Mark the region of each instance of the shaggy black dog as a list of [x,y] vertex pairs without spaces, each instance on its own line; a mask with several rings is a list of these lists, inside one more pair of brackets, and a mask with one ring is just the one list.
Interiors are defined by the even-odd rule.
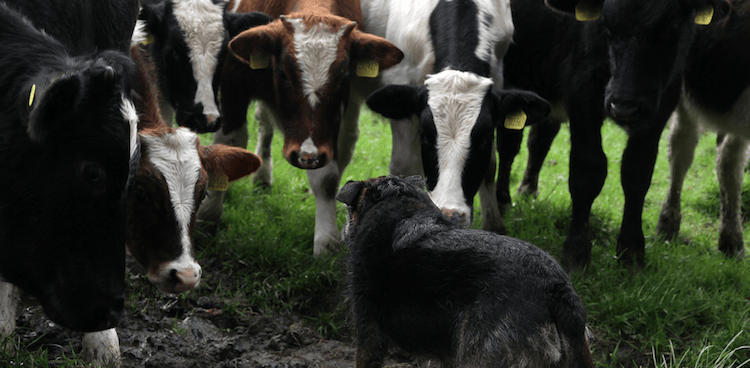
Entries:
[[527,242],[489,232],[461,228],[441,212],[430,200],[419,177],[402,178],[383,177],[368,181],[347,183],[335,198],[348,205],[348,219],[342,235],[351,252],[348,264],[348,295],[358,343],[356,362],[357,368],[382,366],[383,359],[391,348],[398,348],[415,355],[440,360],[443,367],[594,367],[585,336],[586,312],[567,275],[551,256]]

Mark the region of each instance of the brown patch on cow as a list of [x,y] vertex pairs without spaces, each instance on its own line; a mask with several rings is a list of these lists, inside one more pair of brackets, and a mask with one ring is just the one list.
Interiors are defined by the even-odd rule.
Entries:
[[148,51],[144,49],[143,45],[139,44],[131,46],[131,56],[136,65],[136,83],[134,87],[136,95],[133,101],[139,117],[138,129],[149,128],[168,125],[162,118],[158,102],[159,93],[157,83],[158,79],[155,65]]

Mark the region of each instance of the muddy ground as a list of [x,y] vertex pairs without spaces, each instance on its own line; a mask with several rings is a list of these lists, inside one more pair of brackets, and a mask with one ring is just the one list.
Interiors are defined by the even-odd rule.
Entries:
[[[129,260],[125,312],[117,330],[121,349],[121,367],[167,368],[171,367],[190,368],[227,367],[260,368],[353,367],[355,350],[348,330],[338,332],[335,337],[327,339],[302,316],[294,312],[281,313],[258,310],[248,305],[238,305],[236,301],[229,302],[210,292],[190,292],[179,295],[161,293],[148,283],[140,268]],[[71,358],[81,351],[81,333],[73,332],[54,324],[45,317],[41,307],[26,299],[18,317],[20,346],[30,351],[47,350],[51,368],[67,366]],[[222,272],[223,260],[209,260],[202,264],[204,273],[200,288],[212,290],[220,285],[225,288],[230,287],[233,280]],[[340,297],[338,290],[330,289],[315,297],[339,303]],[[409,357],[394,357],[388,366],[412,367]]]

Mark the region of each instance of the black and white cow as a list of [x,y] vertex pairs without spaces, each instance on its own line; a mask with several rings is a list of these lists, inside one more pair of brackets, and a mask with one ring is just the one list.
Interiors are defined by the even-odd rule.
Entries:
[[678,235],[681,217],[680,197],[685,176],[693,160],[695,148],[703,127],[724,133],[724,137],[719,143],[716,160],[717,175],[720,184],[721,220],[718,248],[728,256],[740,258],[745,256],[741,208],[742,184],[745,166],[750,155],[750,72],[747,67],[750,63],[750,10],[750,3],[730,0],[731,10],[726,20],[717,25],[701,28],[695,36],[683,75],[683,89],[676,116],[671,128],[669,156],[671,171],[670,189],[661,211],[656,233],[671,239]]
[[[393,120],[394,144],[391,167],[395,174],[410,174],[399,170],[414,166],[401,163],[407,160],[421,159],[431,197],[438,207],[457,218],[466,227],[471,221],[474,195],[479,191],[482,205],[483,228],[503,233],[505,229],[494,193],[495,158],[493,148],[495,130],[505,131],[505,116],[524,108],[534,121],[546,118],[550,106],[534,93],[502,91],[502,58],[510,43],[513,30],[509,1],[429,0],[406,2],[394,0],[363,0],[362,5],[367,28],[391,41],[405,52],[405,60],[384,74],[383,83],[399,83],[386,86],[373,93],[366,102],[371,109]],[[409,133],[419,131],[416,148],[411,143]],[[523,129],[523,123],[513,129]]]
[[[0,190],[4,194],[0,200],[0,277],[36,297],[52,320],[73,330],[94,331],[113,327],[118,323],[124,305],[125,221],[129,187],[139,159],[137,136],[137,116],[130,95],[135,67],[126,53],[138,10],[138,0],[54,2],[37,0],[0,1],[0,104],[0,169],[3,173]],[[2,283],[0,314],[9,320],[0,322],[0,336],[13,330],[15,310],[10,310],[15,293],[12,286]]]
[[[506,84],[514,87],[534,90],[553,104],[552,124],[541,124],[530,140],[530,160],[539,166],[560,122],[570,119],[571,145],[569,184],[572,200],[572,218],[563,248],[562,264],[568,270],[583,268],[590,262],[591,244],[588,233],[589,219],[592,203],[602,189],[607,172],[607,159],[602,149],[600,128],[606,115],[610,116],[629,133],[628,142],[622,158],[621,174],[625,205],[617,247],[618,258],[626,265],[644,266],[645,242],[642,227],[642,209],[653,171],[660,135],[680,96],[682,77],[698,34],[718,25],[716,19],[710,26],[696,25],[696,16],[710,7],[718,18],[725,16],[727,7],[724,0],[547,0],[543,3],[535,0],[511,0],[516,32],[513,43],[505,57]],[[521,188],[536,188],[525,179]],[[526,179],[536,180],[533,173]]]
[[144,0],[142,6],[140,17],[144,22],[150,35],[148,48],[157,66],[161,94],[164,99],[161,108],[165,121],[171,122],[174,114],[177,124],[199,132],[216,131],[221,126],[217,95],[221,66],[227,54],[227,45],[229,40],[244,30],[256,25],[268,23],[272,18],[260,13],[236,14],[225,11],[226,1],[222,0]]

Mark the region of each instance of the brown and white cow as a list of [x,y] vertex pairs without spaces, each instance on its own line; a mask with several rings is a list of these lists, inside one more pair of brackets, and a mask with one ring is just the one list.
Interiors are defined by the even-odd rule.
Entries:
[[[284,135],[283,155],[291,165],[308,170],[308,178],[316,199],[316,220],[313,255],[318,256],[339,247],[339,234],[335,220],[336,204],[335,197],[343,171],[350,161],[358,135],[359,109],[365,97],[377,87],[378,73],[400,62],[404,53],[385,39],[363,32],[363,21],[359,1],[328,0],[324,1],[246,0],[239,3],[230,2],[227,8],[241,13],[259,11],[277,19],[269,24],[254,27],[241,33],[228,44],[233,57],[228,57],[223,66],[220,88],[222,117],[222,129],[215,134],[215,143],[226,143],[241,147],[247,145],[246,112],[251,100],[260,100],[256,116],[261,127],[257,152],[266,164],[255,179],[270,185],[270,143],[273,132],[271,119],[275,120]],[[213,193],[203,205],[199,218],[216,223],[220,220],[223,195]]]
[[[220,186],[222,181],[230,182],[251,174],[261,165],[260,159],[252,153],[240,148],[223,145],[202,146],[197,135],[188,129],[170,127],[163,119],[159,109],[154,66],[146,50],[139,43],[131,46],[131,54],[135,62],[137,74],[135,108],[139,115],[140,160],[133,191],[129,201],[127,216],[126,244],[130,253],[140,265],[146,269],[148,279],[164,292],[178,293],[190,290],[198,286],[201,278],[201,268],[195,259],[192,234],[197,208],[210,186]],[[116,361],[120,355],[117,335],[114,329],[85,334],[82,343],[84,360],[100,363]],[[141,40],[141,33],[135,32],[135,41]]]

